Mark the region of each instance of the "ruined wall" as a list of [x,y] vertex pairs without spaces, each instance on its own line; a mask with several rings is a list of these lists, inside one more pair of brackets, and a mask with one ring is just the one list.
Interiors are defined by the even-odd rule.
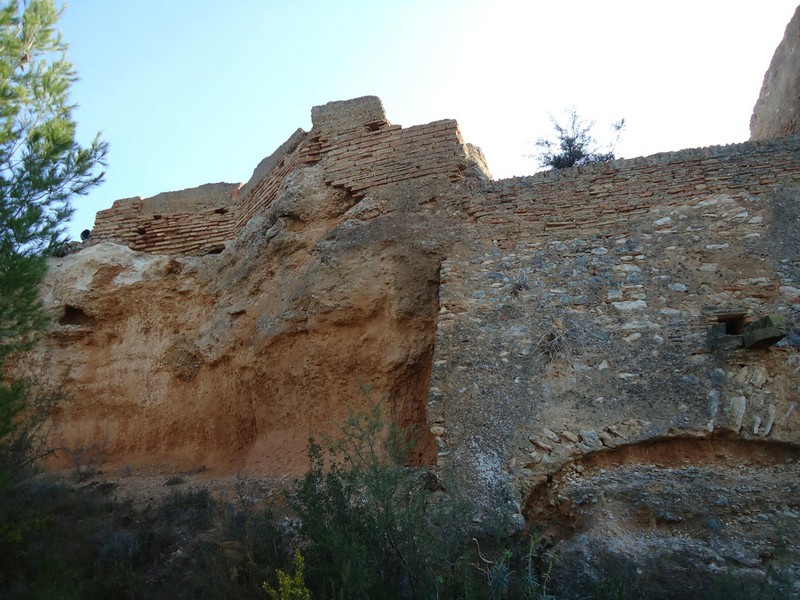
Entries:
[[464,209],[479,222],[493,225],[497,235],[511,243],[574,235],[579,232],[601,232],[605,235],[623,234],[630,228],[629,221],[640,213],[647,213],[657,206],[665,210],[670,206],[684,202],[686,197],[712,193],[741,193],[760,194],[772,189],[779,181],[794,177],[798,168],[795,155],[800,145],[800,138],[685,150],[632,159],[592,164],[576,168],[546,171],[533,176],[491,182],[484,194],[477,194],[467,199]]
[[304,153],[304,162],[311,164],[317,161],[323,161],[328,178],[326,182],[334,187],[345,189],[356,198],[362,198],[369,189],[406,180],[433,175],[447,176],[451,182],[461,181],[467,164],[463,159],[465,153],[475,155],[474,149],[466,148],[455,120],[443,120],[424,125],[411,127],[404,129],[398,126],[381,125],[375,130],[365,127],[328,134],[322,133],[312,136],[309,144]]
[[225,241],[231,240],[237,230],[235,218],[239,184],[218,183],[175,192],[167,192],[145,199],[139,197],[114,201],[111,208],[98,212],[92,232],[92,243],[111,242],[124,244],[134,250],[170,255],[199,255],[221,251]]
[[[451,468],[481,505],[486,522],[495,523],[504,515],[543,527],[560,540],[559,556],[589,582],[605,569],[641,570],[654,598],[670,585],[673,592],[697,593],[697,581],[670,582],[668,563],[688,571],[710,563],[722,569],[738,560],[763,569],[785,543],[797,546],[797,504],[788,490],[798,473],[800,434],[800,138],[680,152],[491,183],[465,200],[465,211],[475,219],[466,236],[476,242],[455,249],[442,264],[439,321],[428,411],[441,468]],[[777,344],[746,348],[742,334],[767,315],[786,323],[788,335]],[[770,526],[751,532],[756,514]]]
[[[774,311],[794,321],[800,301],[797,277],[797,234],[789,233],[798,216],[786,214],[788,206],[796,206],[800,174],[800,139],[683,152],[492,183],[466,201],[466,211],[476,219],[474,238],[482,241],[442,264],[441,308],[430,410],[432,422],[447,423],[446,410],[459,415],[489,412],[507,415],[509,424],[527,424],[524,432],[515,425],[502,432],[484,423],[458,419],[456,442],[449,428],[439,438],[445,456],[451,447],[467,449],[471,438],[488,429],[494,439],[480,447],[506,448],[497,461],[516,460],[520,468],[537,474],[574,458],[575,447],[568,442],[543,455],[531,438],[550,447],[541,430],[548,423],[601,432],[599,442],[614,446],[622,439],[606,432],[608,427],[630,429],[632,415],[661,423],[647,435],[657,437],[686,427],[704,431],[713,420],[707,397],[711,391],[685,382],[708,382],[708,373],[719,357],[708,351],[707,325],[721,315],[740,313],[747,322]],[[752,420],[765,424],[787,414],[787,423],[795,423],[791,404],[798,399],[791,386],[782,385],[783,401],[771,409],[762,399],[744,409],[736,430],[765,433]],[[670,410],[653,414],[653,404],[678,398],[696,411],[692,418]],[[740,361],[772,360],[784,354],[743,352]],[[796,441],[796,425],[769,432]],[[623,400],[628,390],[649,403],[637,407]],[[649,364],[650,356],[671,356],[674,376],[665,371],[664,357]],[[532,402],[548,407],[542,414],[530,413]],[[543,373],[553,375],[559,386],[545,385]],[[565,421],[560,411],[567,407],[576,411]],[[779,260],[774,253],[780,247],[785,256]],[[589,424],[603,414],[602,423]],[[745,412],[752,421],[744,427]],[[797,377],[791,367],[786,376]],[[797,361],[793,351],[786,358]]]
[[[53,262],[44,297],[57,325],[31,359],[43,372],[65,376],[73,397],[54,418],[54,436],[64,448],[105,439],[111,458],[144,464],[205,465],[215,470],[283,474],[303,470],[307,435],[332,432],[348,412],[380,399],[393,419],[425,430],[420,456],[461,481],[486,527],[541,525],[560,540],[560,555],[597,573],[609,560],[647,567],[655,584],[666,563],[678,571],[709,564],[767,568],[780,547],[800,548],[797,496],[800,400],[800,137],[690,150],[491,182],[481,153],[463,141],[453,120],[406,128],[389,124],[376,97],[315,107],[311,132],[299,131],[257,167],[249,183],[207,204],[126,200],[98,217],[98,229],[154,252],[147,254],[104,243]],[[218,215],[219,255],[201,256],[202,241],[175,229],[153,238],[155,224],[173,214],[173,225]],[[747,337],[767,315],[782,335],[755,344]],[[366,383],[373,397],[359,395]]]
[[464,143],[455,120],[445,120],[406,129],[388,122],[379,99],[372,96],[344,102],[333,102],[312,111],[312,130],[310,134],[299,129],[280,147],[257,166],[249,182],[242,187],[232,186],[206,190],[209,186],[164,194],[145,200],[139,198],[116,201],[111,209],[98,212],[92,236],[95,242],[112,241],[122,243],[136,250],[164,254],[197,255],[219,250],[223,242],[233,240],[252,217],[264,213],[280,192],[285,177],[296,168],[322,163],[326,176],[326,184],[345,191],[357,199],[363,198],[369,189],[435,175],[448,177],[451,182],[460,182],[468,165],[475,164],[477,170],[488,176],[484,159],[479,150]]
[[[109,460],[142,465],[198,465],[224,472],[241,467],[276,476],[304,469],[308,436],[334,432],[351,409],[369,408],[374,401],[383,402],[388,417],[421,430],[420,459],[434,460],[425,409],[438,308],[438,271],[447,248],[458,235],[459,180],[483,176],[476,152],[462,142],[454,120],[405,129],[387,124],[379,99],[367,98],[317,108],[310,133],[300,131],[257,167],[249,184],[120,201],[99,216],[92,246],[52,263],[44,294],[54,325],[46,342],[30,357],[33,370],[64,379],[74,401],[64,402],[54,419],[53,442],[66,449],[102,443]],[[202,240],[185,235],[193,218],[225,220]],[[101,241],[106,235],[149,251],[139,252]],[[216,254],[202,253],[203,246],[221,241]],[[165,222],[172,230],[155,229]]]
[[231,239],[240,231],[252,217],[258,214],[263,214],[278,194],[284,179],[288,173],[300,165],[301,145],[308,134],[303,130],[299,129],[271,155],[263,160],[256,168],[248,183],[244,185],[240,191],[241,201],[238,206],[235,217],[235,226],[231,232]]

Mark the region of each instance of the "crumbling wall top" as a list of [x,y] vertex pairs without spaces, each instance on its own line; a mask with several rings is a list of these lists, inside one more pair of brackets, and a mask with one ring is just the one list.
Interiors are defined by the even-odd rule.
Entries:
[[199,212],[212,209],[223,208],[229,208],[235,201],[239,184],[222,183],[211,183],[178,191],[164,192],[142,200],[141,211],[142,215],[153,215],[158,214],[167,215]]
[[312,108],[312,121],[313,129],[317,132],[326,132],[344,130],[373,124],[380,125],[388,123],[383,105],[379,97],[373,96],[366,96],[344,101],[333,101],[323,105]]
[[255,186],[267,176],[289,155],[296,150],[301,143],[305,140],[307,133],[302,128],[298,128],[285,142],[270,155],[261,161],[254,170],[252,175],[248,182],[243,185],[240,191],[240,197],[245,198]]

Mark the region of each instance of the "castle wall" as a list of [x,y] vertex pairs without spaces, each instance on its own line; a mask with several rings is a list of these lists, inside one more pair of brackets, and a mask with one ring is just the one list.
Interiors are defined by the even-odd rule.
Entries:
[[134,250],[169,255],[199,255],[220,251],[235,234],[235,218],[239,185],[222,183],[211,184],[177,192],[167,192],[147,199],[137,198],[124,199],[115,201],[111,208],[98,212],[92,232],[93,243],[110,241],[126,245]]
[[[345,191],[354,203],[400,183],[420,180],[422,187],[406,188],[424,203],[426,177],[452,185],[444,202],[461,216],[460,225],[447,224],[448,234],[461,240],[442,263],[439,293],[440,311],[428,414],[444,465],[451,459],[475,466],[471,440],[485,436],[500,461],[513,460],[532,482],[592,447],[566,443],[541,455],[535,442],[551,447],[536,428],[555,421],[566,427],[565,439],[583,439],[579,431],[595,432],[606,449],[620,444],[609,431],[635,430],[625,440],[667,435],[669,431],[715,432],[717,416],[729,426],[732,413],[738,434],[795,442],[797,429],[791,406],[799,399],[785,383],[796,379],[774,355],[756,355],[731,345],[741,365],[758,362],[754,372],[775,369],[779,388],[750,401],[742,388],[723,395],[724,382],[738,375],[727,373],[711,387],[708,376],[721,357],[709,351],[708,327],[734,317],[740,329],[768,314],[780,314],[794,327],[800,302],[800,276],[797,271],[796,193],[800,186],[800,137],[688,150],[547,172],[528,177],[489,181],[481,156],[462,141],[456,122],[447,120],[406,128],[389,124],[378,99],[367,98],[315,108],[312,132],[298,131],[258,166],[248,184],[161,195],[152,199],[123,199],[99,214],[94,238],[121,240],[137,250],[168,254],[202,254],[234,238],[253,216],[264,213],[285,189],[288,173],[313,166],[326,187]],[[650,408],[623,406],[622,396],[642,398],[644,389],[653,398],[682,398],[691,408],[682,416],[662,407],[657,418]],[[483,421],[485,411],[510,418],[502,431],[504,417]],[[593,406],[579,412],[575,403],[578,396]],[[531,414],[531,396],[545,404]],[[663,372],[667,363],[680,380]]]
[[[256,168],[250,181],[235,193],[219,197],[209,206],[207,194],[197,193],[204,188],[164,194],[150,199],[129,199],[116,201],[111,209],[98,212],[93,233],[94,242],[117,241],[137,250],[156,253],[192,255],[206,253],[233,239],[253,216],[263,214],[280,192],[287,174],[300,167],[321,164],[325,172],[325,184],[345,190],[356,199],[363,198],[368,190],[430,176],[442,176],[453,182],[461,181],[469,165],[476,159],[484,169],[482,156],[462,140],[456,120],[445,120],[407,128],[388,123],[378,98],[366,97],[332,106],[314,113],[314,126],[309,134],[300,129]],[[175,207],[177,194],[182,194],[180,202]]]
[[794,180],[798,177],[797,151],[800,147],[800,137],[780,140],[685,150],[632,159],[598,163],[567,169],[546,171],[530,177],[515,178],[491,182],[485,193],[472,196],[465,203],[465,210],[480,222],[494,225],[506,244],[521,240],[568,237],[579,232],[603,232],[608,235],[623,234],[629,227],[628,222],[638,214],[646,214],[656,207],[666,208],[683,202],[686,197],[706,195],[710,193],[739,193],[760,194],[772,189],[779,181]]
[[254,215],[261,214],[268,208],[279,192],[285,176],[294,169],[301,165],[302,143],[307,136],[305,131],[299,129],[271,155],[263,160],[256,168],[249,182],[243,186],[240,192],[241,201],[238,206],[235,217],[235,225],[231,234],[235,236]]
[[[32,358],[43,373],[62,374],[70,397],[53,420],[59,447],[79,449],[103,441],[115,460],[228,470],[281,476],[304,469],[307,436],[335,432],[349,410],[367,410],[378,400],[396,422],[429,428],[419,455],[461,482],[475,508],[475,527],[518,529],[526,523],[548,528],[564,561],[601,569],[606,558],[641,567],[647,581],[701,565],[734,564],[771,568],[769,557],[800,546],[796,485],[800,469],[800,137],[689,150],[491,182],[479,151],[464,143],[453,120],[406,128],[389,124],[378,99],[364,98],[314,108],[311,132],[298,131],[259,166],[244,187],[223,184],[143,199],[122,200],[98,215],[94,238],[119,240],[150,255],[107,243],[53,261],[43,296],[54,327]],[[201,254],[219,248],[221,256],[190,260],[157,254]]]
[[356,198],[363,197],[369,189],[385,185],[433,175],[445,176],[454,182],[460,180],[467,165],[465,161],[468,151],[460,135],[456,120],[443,120],[424,125],[406,128],[380,123],[375,125],[376,129],[364,127],[341,131],[313,135],[303,154],[303,161],[310,164],[322,161],[326,174],[326,184],[345,189]]
[[[428,408],[431,430],[437,437],[440,465],[452,465],[486,507],[503,506],[510,480],[523,492],[521,500],[563,468],[603,451],[658,440],[725,436],[785,444],[800,443],[798,366],[800,359],[800,232],[797,209],[800,192],[800,138],[686,151],[494,182],[465,199],[464,207],[474,220],[464,236],[473,242],[454,251],[441,266],[440,315]],[[786,320],[790,335],[776,347],[744,348],[740,334],[746,327],[769,314]]]

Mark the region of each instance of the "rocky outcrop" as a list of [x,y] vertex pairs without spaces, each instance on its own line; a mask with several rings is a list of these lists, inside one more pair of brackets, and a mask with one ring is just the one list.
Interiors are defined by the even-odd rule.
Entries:
[[799,6],[786,29],[782,41],[776,50],[769,67],[765,75],[760,94],[755,106],[750,122],[751,140],[761,140],[800,134],[800,8]]
[[[334,433],[350,412],[383,402],[385,417],[423,432],[417,458],[431,462],[435,454],[427,425],[426,404],[438,310],[439,268],[444,256],[460,237],[455,196],[461,179],[483,177],[452,121],[406,129],[388,124],[378,99],[368,98],[315,109],[315,129],[297,134],[272,157],[260,165],[238,199],[230,193],[240,187],[224,184],[120,203],[99,214],[92,245],[77,254],[53,260],[44,295],[55,324],[47,340],[30,358],[35,370],[63,382],[69,394],[54,417],[53,442],[74,452],[101,444],[109,461],[190,468],[201,464],[217,472],[247,469],[278,476],[304,469],[308,437]],[[227,217],[230,234],[217,253],[203,253],[195,242],[198,229],[186,229],[186,214],[199,220]],[[219,229],[211,224],[205,229],[218,245]],[[152,250],[144,254],[103,238]],[[387,149],[417,149],[408,156]],[[120,217],[134,205],[136,218]]]
[[[348,413],[381,401],[385,416],[424,433],[416,458],[449,473],[474,504],[475,522],[491,528],[541,527],[574,572],[579,562],[588,577],[635,564],[648,578],[690,570],[705,582],[722,569],[746,578],[786,566],[777,559],[785,547],[795,564],[797,540],[786,532],[800,513],[796,492],[781,486],[796,476],[800,431],[799,243],[800,137],[684,151],[539,174],[533,177],[491,182],[480,151],[464,143],[453,120],[406,128],[390,124],[376,97],[315,107],[311,132],[299,131],[257,168],[247,185],[215,187],[214,204],[190,205],[193,192],[138,201],[132,221],[100,213],[92,247],[53,262],[44,295],[55,322],[48,337],[20,368],[50,375],[71,393],[53,419],[55,441],[77,450],[102,443],[111,461],[281,475],[304,469],[307,436],[333,433]],[[188,234],[180,226],[162,227],[168,205],[220,237],[216,219],[225,217],[226,238],[213,237],[216,250],[177,250]]]

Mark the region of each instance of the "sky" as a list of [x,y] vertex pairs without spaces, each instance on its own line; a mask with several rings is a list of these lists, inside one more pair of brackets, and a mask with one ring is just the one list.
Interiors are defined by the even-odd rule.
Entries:
[[596,122],[593,132],[598,140],[612,140],[611,123],[623,117],[627,123],[615,155],[629,158],[685,148],[741,142],[749,138],[749,120],[770,60],[796,7],[796,0],[673,0],[669,2],[573,0],[391,0],[70,0],[59,24],[80,79],[72,88],[79,139],[86,144],[99,132],[110,145],[105,183],[75,202],[76,212],[68,232],[74,239],[93,225],[95,213],[121,198],[153,195],[219,181],[247,182],[257,164],[300,127],[309,130],[312,106],[367,95],[380,96],[390,122],[408,127],[449,117],[458,121],[464,140],[482,148],[495,179],[536,173],[535,141],[552,133],[550,117],[561,118],[573,106],[583,118]]

